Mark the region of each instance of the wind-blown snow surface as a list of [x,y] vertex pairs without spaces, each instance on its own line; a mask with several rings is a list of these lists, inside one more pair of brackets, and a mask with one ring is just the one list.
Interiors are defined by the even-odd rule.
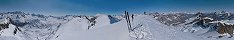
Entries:
[[56,34],[58,34],[56,38],[52,40],[129,40],[129,36],[127,35],[129,35],[128,31],[126,27],[126,24],[122,22],[126,22],[125,21],[121,21],[118,23],[113,24],[109,25],[106,25],[102,27],[94,29],[86,30],[88,29],[81,29],[83,24],[79,24],[79,21],[75,21],[78,19],[74,19],[69,22],[61,26],[60,30],[57,31],[61,32]]
[[[216,38],[218,35],[218,33],[216,32],[203,33],[203,31],[207,31],[207,29],[202,29],[195,33],[185,32],[183,32],[187,30],[182,30],[185,28],[182,26],[190,26],[188,25],[184,25],[170,26],[159,20],[159,19],[164,16],[156,17],[153,15],[145,15],[137,14],[131,18],[130,19],[132,27],[131,29],[133,29],[131,31],[128,29],[126,19],[125,20],[124,16],[113,16],[109,15],[99,14],[95,16],[71,16],[71,15],[59,17],[49,16],[38,15],[32,14],[25,14],[21,12],[9,12],[11,13],[6,13],[0,14],[1,15],[3,15],[0,18],[1,23],[0,24],[10,23],[9,26],[9,28],[4,29],[0,31],[0,40],[233,40],[234,38]],[[176,24],[190,21],[189,19],[186,21],[184,20],[186,19],[180,19],[184,21]],[[11,18],[11,20],[10,20],[6,18]],[[16,32],[17,33],[15,35],[14,32]],[[18,30],[16,31],[15,30],[18,28]],[[175,19],[178,21],[181,21],[179,20]],[[234,21],[232,20],[231,20],[232,22]],[[172,24],[174,23],[169,23]],[[92,24],[94,25],[89,25]]]

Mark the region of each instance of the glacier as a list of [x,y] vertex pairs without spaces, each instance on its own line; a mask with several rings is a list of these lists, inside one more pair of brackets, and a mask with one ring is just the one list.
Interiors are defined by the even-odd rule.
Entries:
[[[194,14],[183,13],[165,14],[157,13],[137,14],[131,14],[129,15],[134,15],[129,18],[131,23],[130,25],[132,26],[129,30],[128,26],[130,24],[128,24],[125,18],[127,16],[123,15],[119,15],[115,16],[111,15],[99,14],[92,16],[86,16],[82,15],[78,16],[76,15],[56,16],[48,16],[37,14],[28,14],[23,12],[18,11],[14,12],[10,12],[0,13],[0,40],[233,40],[234,38],[229,38],[227,37],[231,35],[224,36],[223,38],[217,38],[220,34],[215,31],[216,30],[211,30],[210,24],[209,26],[204,28],[199,25],[198,26],[200,27],[193,27],[196,26],[195,23],[193,23],[186,25],[184,24],[189,23],[196,19],[198,19],[196,13]],[[208,13],[200,14],[207,17],[212,18],[217,21],[219,21],[225,23],[233,24],[234,20],[233,22],[234,13],[216,13],[210,12],[212,13]],[[223,21],[223,20],[227,20],[228,21]],[[6,25],[8,26],[3,26]]]

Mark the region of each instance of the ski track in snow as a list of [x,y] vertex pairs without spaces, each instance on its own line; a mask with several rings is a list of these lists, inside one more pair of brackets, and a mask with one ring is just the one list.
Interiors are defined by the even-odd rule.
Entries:
[[[154,17],[148,16],[143,16],[145,15],[136,17],[137,19],[134,20],[145,25],[145,27],[148,27],[150,32],[151,32],[153,37],[152,36],[152,40],[230,40],[234,38],[222,38],[218,39],[214,38],[205,38],[201,36],[196,35],[191,33],[183,32],[179,29],[173,26],[168,26],[163,24],[158,21],[154,21],[156,20],[152,18]],[[209,35],[211,34],[206,34]]]
[[[77,17],[72,17],[68,18],[69,20],[69,21],[63,24],[61,24],[55,32],[54,34],[47,35],[39,32],[43,32],[47,33],[47,32],[47,30],[41,29],[30,30],[28,31],[29,33],[23,32],[16,32],[18,33],[14,35],[13,32],[15,30],[16,26],[11,24],[10,23],[9,28],[2,30],[1,31],[0,40],[44,40],[51,36],[53,37],[47,39],[54,40],[233,40],[234,38],[218,38],[220,39],[212,38],[207,38],[207,36],[213,35],[217,36],[217,34],[216,32],[212,32],[201,35],[194,33],[185,32],[181,31],[181,27],[179,26],[168,26],[164,24],[161,23],[154,18],[150,15],[136,15],[133,20],[131,20],[131,24],[133,28],[136,27],[137,27],[136,29],[130,32],[129,31],[127,25],[126,19],[122,18],[123,20],[117,22],[112,24],[110,18],[106,15],[99,14],[96,20],[94,21],[97,21],[96,25],[92,26],[91,29],[88,29],[89,24],[87,20],[83,18]],[[49,20],[48,24],[51,23],[61,23],[59,22],[55,22],[58,21],[58,20],[50,18],[47,20]],[[41,30],[37,33],[38,32],[34,32],[30,33],[31,31],[36,31]],[[4,21],[1,23],[4,23],[8,21],[0,20],[0,21]],[[47,21],[42,21],[43,23],[47,23]],[[51,27],[53,28],[50,28],[55,30],[57,28]],[[49,30],[48,32],[50,32],[54,30]],[[44,36],[40,36],[40,33],[42,35],[46,35]],[[57,21],[52,21],[52,20],[56,20]],[[231,22],[234,22],[232,19]],[[142,25],[143,26],[138,26],[138,25]],[[29,16],[32,18],[35,18],[33,17]],[[133,18],[129,18],[131,19]],[[204,30],[206,30],[205,28]],[[37,36],[38,34],[39,36]],[[24,33],[26,34],[23,34]],[[41,38],[43,39],[40,39]]]

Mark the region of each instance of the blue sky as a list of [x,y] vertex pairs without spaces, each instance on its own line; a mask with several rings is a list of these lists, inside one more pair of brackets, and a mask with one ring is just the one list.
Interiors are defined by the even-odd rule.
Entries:
[[230,12],[234,11],[234,0],[0,0],[0,12],[15,11],[22,11],[28,13],[44,14],[55,15],[63,15],[67,14],[72,15],[94,15],[98,13],[101,14],[122,14],[125,10],[130,12],[131,13],[143,13],[144,11],[149,12],[159,12],[163,13],[170,12],[200,12],[198,11],[205,12],[210,12],[226,10],[226,11]]

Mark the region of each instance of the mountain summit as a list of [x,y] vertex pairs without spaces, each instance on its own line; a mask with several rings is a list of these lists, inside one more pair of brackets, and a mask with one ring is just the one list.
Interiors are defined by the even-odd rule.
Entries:
[[38,14],[27,14],[23,12],[17,11],[16,12],[12,12],[0,13],[0,40],[229,40],[234,39],[232,36],[233,34],[234,25],[233,23],[234,13],[223,12],[217,13],[219,12],[205,13],[199,12],[194,14],[182,13],[165,14],[159,13],[155,13],[135,14],[128,14],[128,12],[122,15],[117,15],[113,16],[113,15],[98,14],[93,16],[89,16],[81,15],[80,16],[74,15],[69,15],[57,17],[58,16],[46,16]]

